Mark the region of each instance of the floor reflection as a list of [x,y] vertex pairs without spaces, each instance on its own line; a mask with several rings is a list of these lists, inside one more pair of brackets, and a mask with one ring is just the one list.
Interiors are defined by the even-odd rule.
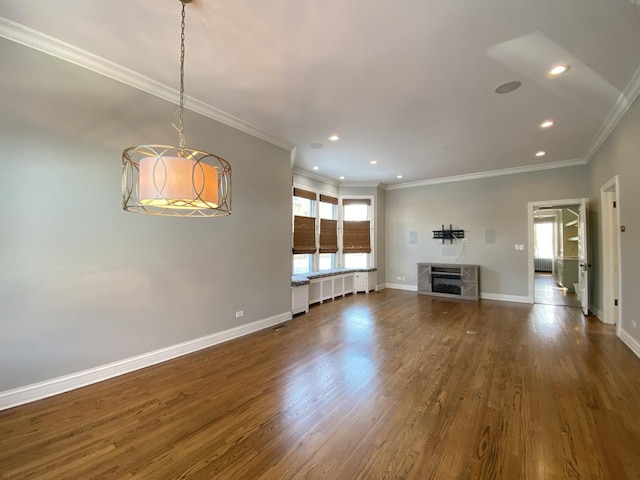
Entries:
[[581,307],[580,302],[575,293],[571,292],[566,288],[559,286],[551,274],[536,272],[535,275],[535,303],[540,304],[554,305],[574,307]]
[[[313,434],[308,430],[309,424],[304,418],[318,422],[317,416],[328,415],[337,408],[350,409],[361,399],[368,397],[379,388],[378,370],[383,359],[378,350],[377,334],[375,320],[368,309],[360,306],[353,306],[342,313],[340,321],[331,325],[331,331],[321,332],[317,342],[326,345],[326,349],[310,349],[311,356],[301,358],[287,373],[282,390],[282,409],[287,427],[297,434]],[[342,398],[342,404],[337,406],[326,402],[327,397]],[[346,398],[352,399],[353,404],[343,402]]]

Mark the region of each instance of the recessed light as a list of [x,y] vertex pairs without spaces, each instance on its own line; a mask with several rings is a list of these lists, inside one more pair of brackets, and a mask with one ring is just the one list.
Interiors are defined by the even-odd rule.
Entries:
[[535,153],[536,157],[542,157],[546,155],[546,152],[544,151],[539,151]]
[[319,167],[318,166],[314,166],[313,169],[315,171],[319,170]]
[[330,141],[335,142],[340,140],[340,137],[338,135],[334,134],[328,137],[329,142]]
[[402,179],[403,177],[403,175],[397,175],[396,179],[397,178],[398,179]]
[[522,83],[521,82],[516,80],[517,81],[511,81],[504,83],[500,85],[495,88],[494,92],[498,94],[505,94],[510,93],[514,91],[520,87]]
[[553,77],[561,75],[565,73],[570,69],[570,65],[566,64],[558,64],[553,67],[549,70],[548,74]]
[[549,128],[553,126],[554,125],[554,121],[550,120],[547,120],[540,124],[541,129],[542,128]]
[[371,160],[369,163],[372,165],[375,165],[379,162],[376,160]]
[[346,178],[344,176],[340,176],[339,178],[340,180],[344,180]]

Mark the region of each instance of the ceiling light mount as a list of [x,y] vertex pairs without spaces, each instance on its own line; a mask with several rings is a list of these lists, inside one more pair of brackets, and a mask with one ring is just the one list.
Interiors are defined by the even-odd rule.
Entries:
[[512,92],[518,89],[522,84],[522,82],[517,80],[512,81],[506,82],[497,86],[494,91],[497,94],[507,94]]
[[179,0],[182,5],[181,28],[180,82],[178,116],[178,126],[174,125],[179,135],[179,146],[151,145],[142,145],[125,149],[122,155],[123,166],[122,177],[123,209],[130,212],[166,216],[197,217],[212,217],[229,215],[231,211],[231,166],[226,160],[214,154],[186,147],[184,133],[184,106],[185,6],[193,0]]
[[566,73],[572,67],[568,64],[557,64],[550,69],[548,73],[549,77],[557,77]]

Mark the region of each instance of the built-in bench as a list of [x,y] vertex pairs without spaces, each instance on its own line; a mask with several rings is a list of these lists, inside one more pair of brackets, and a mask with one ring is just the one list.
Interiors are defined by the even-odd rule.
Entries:
[[340,268],[336,269],[304,273],[291,276],[291,302],[292,314],[308,312],[310,305],[354,293],[361,292],[367,293],[376,288],[377,268],[355,269]]

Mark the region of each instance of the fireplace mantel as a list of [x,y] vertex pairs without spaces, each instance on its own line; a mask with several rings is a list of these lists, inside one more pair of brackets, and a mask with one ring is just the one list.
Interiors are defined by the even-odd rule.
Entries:
[[420,294],[462,299],[467,300],[478,300],[479,296],[479,265],[459,264],[418,263],[418,293]]

